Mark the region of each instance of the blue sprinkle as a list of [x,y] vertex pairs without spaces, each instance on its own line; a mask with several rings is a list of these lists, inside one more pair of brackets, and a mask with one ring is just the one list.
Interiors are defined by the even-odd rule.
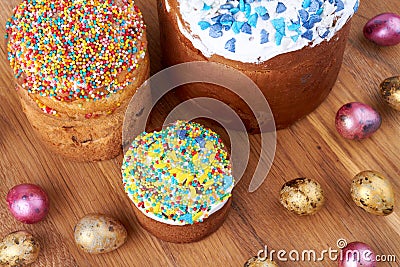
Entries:
[[218,23],[215,24],[211,26],[210,27],[210,31],[209,33],[210,37],[217,38],[221,37],[223,35],[222,28],[222,24]]
[[239,0],[239,7],[240,11],[242,11],[243,13],[245,6],[244,0]]
[[263,20],[268,20],[270,17],[268,13],[267,13],[261,16],[262,21]]
[[223,25],[223,30],[228,31],[231,29],[231,25]]
[[204,30],[210,27],[211,25],[209,22],[205,21],[199,21],[198,24],[200,26],[201,30]]
[[342,0],[334,0],[336,1],[336,5],[337,7],[336,12],[340,11],[344,9],[344,2],[343,4]]
[[233,178],[230,176],[224,175],[223,180],[223,184],[224,190],[230,189],[228,188],[231,187],[233,183]]
[[316,13],[317,15],[321,15],[323,13],[324,9],[322,8],[320,8]]
[[216,16],[210,19],[214,22],[219,22],[221,17],[223,16],[221,15],[217,15],[219,16]]
[[281,13],[285,11],[287,9],[286,7],[282,2],[278,2],[278,4],[276,10],[277,13]]
[[219,7],[222,9],[226,9],[230,10],[235,7],[231,4],[224,4]]
[[357,0],[353,8],[354,12],[357,12],[359,7],[359,1]]
[[322,20],[321,17],[315,14],[312,14],[309,18],[309,20],[303,23],[303,27],[305,27],[307,29],[311,29],[313,28],[315,23],[320,22]]
[[299,15],[302,22],[304,22],[308,20],[309,14],[306,10],[302,9],[300,10],[299,11]]
[[301,37],[302,37],[311,41],[313,37],[313,32],[311,30],[307,30],[306,32],[301,35]]
[[236,7],[237,8],[234,8],[230,9],[231,14],[233,14],[233,15],[239,12],[240,10],[240,9]]
[[249,17],[251,13],[251,6],[249,4],[245,4],[244,13],[246,18],[250,18]]
[[[245,0],[246,3],[252,3],[256,0]],[[260,2],[259,0],[257,1]]]
[[181,138],[181,140],[186,138],[187,131],[185,130],[178,130],[177,133],[180,140]]
[[298,42],[297,41],[300,35],[293,35],[295,36],[291,36],[291,38],[294,42]]
[[301,26],[302,25],[295,23],[293,23],[287,27],[289,29],[287,30],[293,31],[297,31]]
[[240,32],[241,27],[243,26],[244,22],[234,21],[232,25],[232,30],[235,34],[239,34]]
[[196,137],[195,140],[199,145],[202,149],[203,148],[205,147],[205,142],[204,138],[199,136],[200,137]]
[[258,15],[256,13],[252,15],[251,15],[248,20],[248,24],[253,27],[256,28],[257,26]]
[[275,37],[275,41],[276,45],[279,45],[277,46],[281,45],[281,42],[284,36],[285,35],[280,34],[282,33],[276,32]]
[[323,33],[325,34],[320,35],[321,38],[323,38],[327,37],[330,32],[331,31],[327,30]]
[[278,32],[282,34],[283,35],[285,35],[285,23],[284,18],[277,18],[279,19],[275,19],[271,21],[271,22],[273,26],[277,31]]
[[189,213],[185,214],[179,216],[179,220],[181,220],[188,223],[189,224],[193,224],[193,219],[191,214]]
[[311,4],[308,11],[311,12],[316,12],[320,7],[319,2],[317,0],[313,0],[311,3]]
[[227,25],[231,26],[234,21],[235,21],[234,17],[230,14],[223,14],[220,19],[220,23],[223,25]]
[[231,38],[233,39],[228,40],[225,45],[225,49],[231,52],[235,53],[235,46],[236,40],[235,38]]
[[241,32],[243,32],[247,34],[252,34],[252,30],[250,25],[246,22],[242,25],[241,30]]
[[303,9],[304,8],[308,8],[310,6],[311,2],[311,0],[304,0],[302,4]]
[[269,33],[264,29],[262,29],[261,32],[261,39],[260,44],[263,44],[269,42]]
[[211,6],[210,6],[205,3],[204,2],[203,9],[205,11],[207,11],[211,9]]
[[255,7],[255,11],[258,15],[262,16],[266,14],[267,14],[267,10],[266,8],[262,6],[257,6],[259,7]]

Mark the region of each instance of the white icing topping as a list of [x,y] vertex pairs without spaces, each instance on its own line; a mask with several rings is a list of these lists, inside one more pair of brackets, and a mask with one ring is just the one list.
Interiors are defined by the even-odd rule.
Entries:
[[194,47],[200,50],[204,56],[210,57],[214,54],[233,60],[250,63],[259,63],[268,60],[277,55],[301,49],[306,46],[315,46],[325,40],[330,40],[345,24],[353,15],[358,8],[358,0],[245,0],[236,1],[216,0],[177,0],[182,21],[177,17],[178,26],[183,35],[193,43]]

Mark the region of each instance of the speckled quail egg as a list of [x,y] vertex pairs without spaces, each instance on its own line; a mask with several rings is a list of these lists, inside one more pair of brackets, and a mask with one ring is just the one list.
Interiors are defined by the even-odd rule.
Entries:
[[380,84],[380,88],[381,94],[383,98],[389,106],[399,111],[400,111],[400,76],[395,76],[386,79]]
[[116,249],[123,245],[126,241],[127,237],[127,232],[124,226],[117,220],[113,218],[100,214],[88,214],[79,220],[75,227],[74,232],[75,243],[84,251],[91,254],[107,253]]
[[3,238],[0,244],[0,266],[25,266],[30,264],[34,262],[38,257],[40,250],[40,246],[37,240],[29,233],[25,231],[18,231],[9,234]]
[[262,259],[258,257],[251,257],[244,265],[244,267],[279,267],[276,262],[273,261],[269,259]]
[[301,215],[310,215],[315,213],[323,207],[325,200],[324,194],[321,185],[317,182],[311,179],[305,178],[297,178],[287,182],[282,186],[280,193],[280,201],[283,206],[288,210],[296,214]]
[[368,212],[377,215],[388,215],[393,212],[395,199],[394,192],[391,184],[388,179],[378,172],[370,170],[362,171],[353,178],[351,186],[351,196],[356,205]]

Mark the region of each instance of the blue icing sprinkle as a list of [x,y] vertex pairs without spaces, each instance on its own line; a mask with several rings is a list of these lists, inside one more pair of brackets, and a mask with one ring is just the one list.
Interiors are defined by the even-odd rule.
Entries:
[[337,7],[336,12],[340,11],[344,9],[344,3],[340,0],[335,0],[336,4]]
[[223,25],[227,25],[231,26],[234,21],[235,21],[234,17],[230,14],[223,14],[220,18],[220,23]]
[[204,138],[199,136],[200,137],[196,137],[195,140],[199,145],[202,149],[203,148],[205,147],[205,142]]
[[359,1],[357,0],[353,8],[354,12],[358,12],[357,11],[359,7]]
[[210,31],[209,33],[210,37],[217,38],[221,37],[223,35],[222,28],[222,24],[218,23],[215,24],[211,26],[210,27]]
[[226,9],[230,10],[235,7],[231,4],[224,4],[219,7],[222,9]]
[[185,130],[178,130],[177,133],[179,137],[179,139],[185,139],[186,137],[187,131]]
[[203,10],[206,11],[210,10],[211,8],[211,6],[210,6],[205,3],[204,2]]
[[308,8],[310,6],[311,2],[311,0],[304,0],[302,4],[303,9],[304,8]]
[[301,37],[302,37],[306,39],[311,41],[313,37],[313,32],[310,30],[308,30],[302,34]]
[[239,0],[239,6],[238,6],[240,11],[242,11],[243,13],[245,6],[244,0]]
[[228,40],[225,45],[225,49],[226,49],[231,52],[235,53],[235,46],[236,40],[237,39],[233,38],[229,40]]
[[179,216],[179,220],[186,222],[189,224],[193,224],[193,219],[191,214],[189,213],[182,215]]
[[297,23],[293,23],[287,27],[289,29],[287,30],[293,31],[297,31],[301,26],[301,25]]
[[306,10],[302,9],[300,10],[299,11],[299,15],[302,22],[304,22],[308,20],[309,14]]
[[249,4],[245,4],[244,13],[246,18],[250,18],[249,17],[251,13],[251,6]]
[[242,25],[241,30],[241,31],[247,34],[252,34],[252,30],[250,24],[249,24],[246,22]]
[[236,7],[237,8],[234,8],[230,9],[231,14],[233,14],[233,15],[239,12],[240,10],[240,9]]
[[262,29],[261,32],[261,39],[260,44],[263,44],[269,42],[269,33],[264,29]]
[[240,30],[244,23],[245,22],[234,21],[232,27],[233,32],[236,34],[240,33]]
[[220,15],[216,16],[210,19],[214,22],[219,22],[222,16],[223,15]]
[[276,32],[275,37],[275,41],[276,45],[279,45],[277,46],[281,45],[281,42],[284,36],[285,35],[280,34],[282,33]]
[[229,31],[231,29],[231,25],[223,25],[223,29],[226,31]]
[[224,190],[228,190],[229,188],[230,187],[231,187],[233,182],[233,178],[230,176],[224,175],[223,180],[223,184]]
[[311,12],[316,12],[320,7],[319,2],[317,0],[313,0],[311,3],[311,4],[308,11]]
[[297,35],[291,36],[291,38],[294,42],[298,42],[297,41],[300,35],[299,34]]
[[287,9],[286,7],[282,2],[278,2],[278,4],[276,10],[277,13],[281,13],[285,11]]
[[277,31],[278,32],[282,34],[283,35],[285,35],[285,23],[284,18],[277,18],[279,19],[275,19],[271,21],[271,22],[273,26]]
[[200,26],[201,30],[204,30],[210,27],[211,25],[209,22],[205,21],[199,21],[198,24]]
[[268,13],[267,13],[261,16],[262,21],[263,20],[268,20],[270,17]]
[[319,8],[321,9],[317,10],[316,14],[319,15],[321,15],[323,13],[324,9],[323,8]]
[[258,15],[256,13],[252,15],[251,15],[248,20],[248,24],[253,27],[256,28],[257,26]]
[[322,20],[321,17],[315,14],[312,14],[309,18],[309,20],[303,23],[303,27],[305,27],[307,29],[311,29],[313,28],[315,23],[320,22]]
[[319,36],[322,38],[328,37],[327,36],[330,32],[331,31],[327,30],[324,32],[325,33]]
[[259,7],[255,7],[255,11],[258,15],[262,16],[266,14],[267,14],[267,10],[266,8],[262,6],[257,6]]

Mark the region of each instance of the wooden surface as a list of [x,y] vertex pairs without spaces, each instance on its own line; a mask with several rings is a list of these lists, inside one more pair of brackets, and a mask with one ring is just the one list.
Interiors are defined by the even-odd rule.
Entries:
[[[129,200],[122,189],[120,170],[122,155],[115,160],[88,164],[69,162],[47,152],[36,139],[19,105],[7,59],[5,44],[1,40],[0,65],[0,175],[1,179],[0,200],[1,237],[18,229],[26,229],[39,238],[43,248],[38,261],[32,266],[242,266],[245,261],[267,245],[269,250],[304,250],[313,249],[318,252],[328,248],[337,249],[336,242],[340,237],[350,241],[359,240],[370,244],[378,254],[391,254],[397,256],[397,263],[382,263],[377,266],[400,266],[400,213],[398,205],[392,215],[385,217],[378,217],[367,213],[355,206],[350,197],[349,191],[351,178],[360,171],[368,169],[379,170],[392,180],[398,199],[400,195],[400,142],[398,138],[400,131],[400,113],[388,108],[379,97],[378,86],[384,78],[400,74],[400,45],[393,47],[378,47],[365,40],[362,35],[362,28],[368,19],[380,13],[390,11],[400,13],[399,0],[365,1],[361,3],[359,13],[355,15],[342,69],[333,91],[325,102],[315,112],[289,129],[279,131],[275,161],[265,183],[254,193],[248,193],[247,188],[256,165],[259,142],[258,136],[251,136],[251,159],[245,175],[236,189],[233,199],[233,207],[224,225],[212,236],[200,242],[192,244],[171,244],[160,241],[146,233],[137,223]],[[92,256],[79,251],[73,242],[73,228],[79,218],[90,212],[106,213],[121,220],[129,232],[128,242],[116,251],[103,255]],[[360,142],[343,140],[334,130],[334,119],[337,109],[343,104],[351,101],[362,101],[376,108],[383,117],[382,127],[372,138]],[[25,225],[16,221],[7,210],[5,197],[9,188],[21,182],[38,183],[48,192],[51,202],[50,212],[46,220],[34,225]],[[305,176],[318,180],[325,190],[327,201],[324,209],[314,216],[298,217],[284,210],[278,200],[278,192],[284,182],[300,176]],[[148,27],[152,72],[160,71],[159,35],[155,0],[147,1],[137,1],[143,11]],[[4,36],[5,23],[17,1],[13,0],[0,0],[0,36]],[[338,266],[327,258],[321,262],[279,262],[280,266]],[[156,113],[163,113],[165,104],[160,106]]]

